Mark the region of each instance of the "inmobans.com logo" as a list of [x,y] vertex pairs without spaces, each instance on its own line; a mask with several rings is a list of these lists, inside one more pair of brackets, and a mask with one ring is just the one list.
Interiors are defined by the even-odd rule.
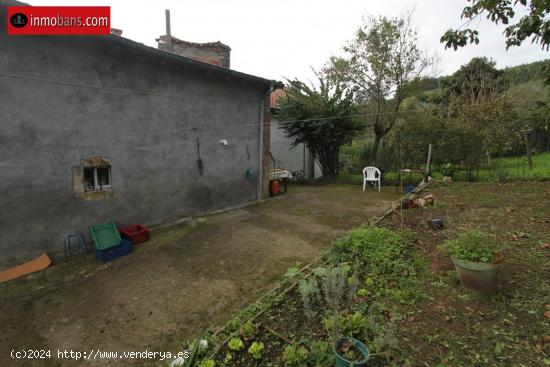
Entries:
[[61,35],[106,34],[110,34],[110,7],[77,7],[79,6],[55,7],[50,6],[45,7],[17,6],[19,7],[8,7],[8,34],[13,35],[23,35],[42,34]]
[[26,26],[28,22],[28,19],[26,15],[21,13],[15,13],[17,14],[13,14],[10,18],[10,23],[13,27],[17,28],[21,28]]

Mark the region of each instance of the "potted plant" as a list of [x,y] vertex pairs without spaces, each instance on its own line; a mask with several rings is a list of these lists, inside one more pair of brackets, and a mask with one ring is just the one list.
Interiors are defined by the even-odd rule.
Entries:
[[494,287],[500,265],[503,259],[503,255],[500,247],[485,234],[477,230],[471,230],[460,233],[456,239],[445,241],[439,248],[444,252],[450,255],[461,283],[465,288],[484,293],[488,293],[492,291]]
[[349,337],[340,337],[334,344],[333,349],[336,359],[336,367],[350,367],[354,366],[359,367],[365,367],[369,358],[369,351],[365,344],[356,339]]

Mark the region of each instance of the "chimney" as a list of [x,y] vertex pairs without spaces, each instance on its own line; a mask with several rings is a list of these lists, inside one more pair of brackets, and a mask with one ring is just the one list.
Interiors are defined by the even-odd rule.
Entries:
[[172,50],[172,38],[171,34],[170,15],[170,10],[168,9],[165,10],[166,26],[166,45],[169,50]]
[[121,36],[122,35],[122,31],[121,29],[111,28],[110,31],[110,33],[117,36]]
[[158,49],[203,62],[227,68],[230,68],[230,56],[231,48],[219,41],[213,42],[200,43],[185,41],[172,36],[171,31],[170,9],[165,9],[166,33],[155,40],[158,42]]

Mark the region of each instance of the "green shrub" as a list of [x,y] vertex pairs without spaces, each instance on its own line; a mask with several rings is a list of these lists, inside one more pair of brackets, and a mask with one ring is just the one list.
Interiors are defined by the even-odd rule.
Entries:
[[228,344],[228,348],[231,350],[235,351],[239,351],[244,348],[244,344],[240,338],[233,338],[229,340]]
[[239,328],[240,322],[238,318],[235,317],[226,322],[226,328],[228,332],[232,332],[236,331]]
[[440,166],[440,170],[441,172],[444,176],[453,177],[453,176],[455,172],[455,168],[452,163],[448,162],[448,163],[443,164]]
[[[359,285],[364,289],[360,292],[363,296],[367,295],[383,299],[389,299],[398,303],[409,303],[421,299],[423,294],[419,288],[417,274],[423,274],[427,268],[425,262],[407,243],[399,234],[385,228],[369,227],[371,228],[362,228],[351,231],[347,237],[338,241],[334,246],[331,254],[336,261],[353,263],[355,268],[360,268],[364,276],[364,283]],[[406,237],[411,237],[408,232]]]
[[334,363],[334,356],[332,350],[332,346],[330,342],[325,340],[320,340],[318,341],[312,341],[308,343],[309,355],[309,365],[314,366],[329,366]]
[[367,325],[367,321],[365,317],[359,312],[355,312],[354,314],[347,316],[344,320],[344,325],[345,335],[350,336],[361,339],[365,338],[365,333]]
[[496,260],[496,253],[501,249],[484,233],[477,230],[470,230],[459,233],[456,239],[446,241],[438,247],[441,251],[450,255],[455,258],[462,260],[474,262],[489,263]]
[[406,245],[402,238],[396,233],[384,228],[372,227],[374,228],[362,228],[351,231],[345,239],[337,242],[336,247],[341,251],[350,251],[360,256],[360,261],[369,267],[369,273],[397,274],[402,272],[406,263],[402,262]]
[[254,359],[261,359],[264,347],[264,344],[261,342],[253,342],[251,346],[249,347],[248,352]]
[[301,366],[305,364],[307,360],[309,355],[309,351],[303,346],[299,346],[295,344],[291,344],[286,347],[283,353],[283,356],[286,366]]
[[256,325],[250,320],[249,320],[241,326],[241,334],[247,338],[250,338],[256,331]]

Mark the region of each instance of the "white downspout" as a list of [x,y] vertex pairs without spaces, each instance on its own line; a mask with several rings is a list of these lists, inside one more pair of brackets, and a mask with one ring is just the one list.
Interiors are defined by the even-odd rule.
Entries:
[[263,142],[264,128],[264,119],[265,99],[274,91],[273,85],[270,85],[269,91],[265,94],[261,102],[260,124],[259,135],[259,162],[258,175],[257,196],[257,200],[260,201],[262,196],[263,186],[263,154],[264,146]]

